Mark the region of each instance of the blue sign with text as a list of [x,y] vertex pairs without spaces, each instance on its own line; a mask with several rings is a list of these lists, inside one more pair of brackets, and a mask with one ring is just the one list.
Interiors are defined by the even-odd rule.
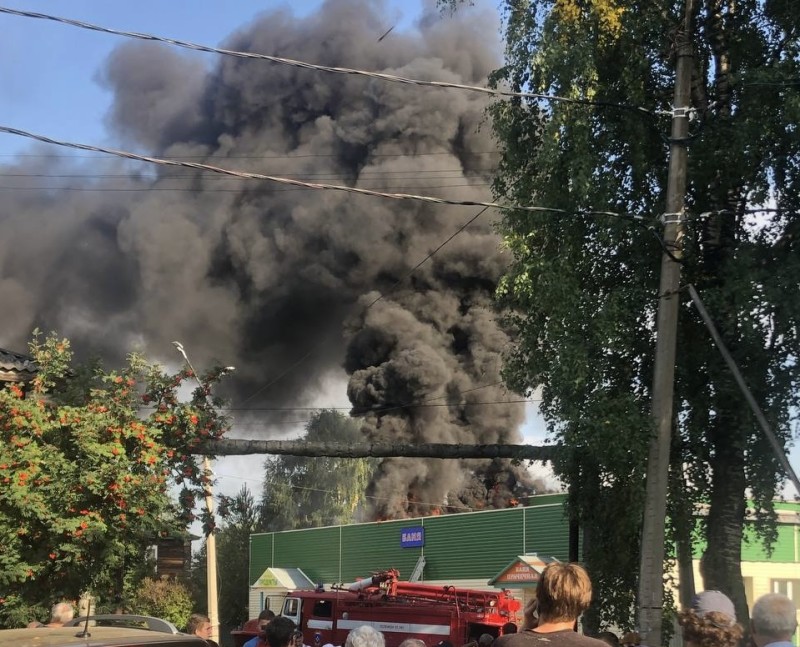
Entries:
[[409,527],[401,529],[401,548],[424,547],[424,527],[419,526],[417,527]]

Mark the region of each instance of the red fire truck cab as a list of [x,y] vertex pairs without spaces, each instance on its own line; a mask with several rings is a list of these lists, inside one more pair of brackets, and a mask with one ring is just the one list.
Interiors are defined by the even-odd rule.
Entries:
[[486,633],[497,636],[502,634],[503,624],[516,621],[521,602],[505,591],[491,592],[398,581],[399,573],[393,569],[349,585],[343,585],[327,590],[290,591],[284,601],[281,615],[291,618],[303,632],[304,643],[312,647],[321,647],[326,644],[343,645],[350,630],[365,624],[370,625],[384,634],[387,647],[397,647],[405,638],[419,638],[431,647],[446,639],[455,647],[460,647]]

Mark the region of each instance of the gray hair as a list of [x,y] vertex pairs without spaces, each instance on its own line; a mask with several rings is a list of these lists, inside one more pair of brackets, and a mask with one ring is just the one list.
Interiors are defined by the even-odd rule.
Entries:
[[400,643],[399,647],[427,647],[424,641],[420,639],[414,638],[407,638]]
[[73,619],[74,615],[74,610],[71,604],[64,602],[60,602],[52,606],[50,622],[53,623],[66,623]]
[[371,626],[366,624],[357,627],[350,631],[345,642],[345,647],[385,647],[385,642],[383,634],[375,629]]
[[797,610],[792,600],[783,594],[771,593],[762,596],[756,600],[751,613],[751,621],[754,632],[766,636],[776,638],[794,634],[797,627]]

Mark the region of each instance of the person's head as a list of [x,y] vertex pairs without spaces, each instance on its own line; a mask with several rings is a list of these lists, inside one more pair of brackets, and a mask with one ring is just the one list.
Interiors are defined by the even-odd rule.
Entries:
[[268,609],[264,609],[259,613],[258,618],[258,629],[261,634],[266,630],[266,628],[275,617],[275,613]]
[[513,622],[507,622],[502,627],[502,634],[505,635],[517,633],[518,629],[517,625]]
[[583,567],[575,563],[552,562],[546,566],[542,573],[537,586],[536,596],[538,603],[539,624],[546,622],[564,622],[576,620],[590,605],[592,593],[591,580]]
[[295,623],[289,618],[282,616],[278,616],[271,620],[267,625],[265,631],[265,638],[270,647],[289,647],[296,629]]
[[641,644],[641,635],[637,632],[627,632],[621,637],[620,644],[624,647],[635,647]]
[[679,615],[679,622],[682,628],[683,641],[693,647],[736,647],[743,635],[743,629],[736,621],[734,605],[728,597],[719,591],[705,591],[695,596],[691,608],[682,611]]
[[212,626],[208,617],[208,616],[201,614],[192,614],[187,623],[187,633],[189,634],[198,636],[204,639],[210,638],[212,631]]
[[413,638],[408,638],[403,640],[398,647],[426,647],[425,642],[419,639]]
[[478,642],[479,647],[491,647],[494,641],[494,636],[487,633],[485,633],[480,635]]
[[345,642],[345,647],[385,647],[384,635],[369,625],[362,625],[350,631]]
[[293,647],[302,647],[304,643],[303,640],[303,636],[302,631],[296,629],[293,634],[292,639],[292,643]]
[[616,634],[610,631],[604,631],[597,634],[596,638],[606,643],[612,647],[620,647],[620,643],[619,639]]
[[762,596],[756,600],[751,612],[751,627],[753,640],[758,647],[762,647],[769,643],[780,641],[791,641],[797,628],[797,609],[791,599],[784,595],[777,593],[771,593]]
[[74,615],[74,610],[71,604],[64,602],[59,602],[51,607],[51,614],[49,624],[51,626],[62,626],[73,619]]

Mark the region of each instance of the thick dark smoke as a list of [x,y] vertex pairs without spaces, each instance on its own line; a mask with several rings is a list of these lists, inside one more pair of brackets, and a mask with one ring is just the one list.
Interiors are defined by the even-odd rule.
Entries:
[[[344,365],[350,376],[348,392],[356,413],[365,413],[365,432],[373,439],[419,442],[514,442],[522,416],[521,405],[472,404],[510,399],[498,383],[501,353],[509,341],[492,312],[491,294],[505,262],[488,212],[393,292],[392,286],[476,211],[463,208],[435,206],[300,189],[185,170],[144,167],[114,160],[48,161],[6,165],[5,174],[46,176],[20,178],[16,185],[30,189],[4,193],[0,213],[0,345],[22,349],[33,327],[57,330],[81,346],[115,358],[138,344],[150,355],[171,355],[170,340],[182,340],[198,366],[216,359],[238,367],[233,405],[255,406],[308,404],[324,378]],[[116,50],[99,76],[115,95],[108,123],[121,143],[137,150],[245,170],[383,190],[439,195],[463,200],[488,198],[493,146],[484,118],[485,99],[469,93],[422,88],[228,58],[208,70],[195,59],[154,44],[126,43]],[[270,13],[233,36],[225,46],[338,66],[369,69],[413,77],[482,85],[496,64],[483,19],[474,16],[424,20],[417,34],[395,30],[384,40],[386,11],[371,0],[328,1],[317,14],[301,20],[283,12]],[[523,488],[518,470],[499,464],[392,459],[383,462],[373,485],[378,516],[398,516],[464,507],[505,506]],[[255,395],[313,348],[303,364]],[[386,297],[365,310],[380,294]]]

